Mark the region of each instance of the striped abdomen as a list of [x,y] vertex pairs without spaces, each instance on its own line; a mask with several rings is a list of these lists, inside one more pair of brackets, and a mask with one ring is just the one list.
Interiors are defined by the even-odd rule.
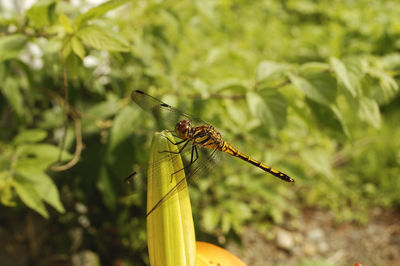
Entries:
[[285,181],[290,182],[294,182],[294,180],[285,174],[261,163],[240,152],[229,144],[225,142],[224,143],[219,149],[224,152],[241,159],[252,164],[252,165],[256,166],[269,173]]

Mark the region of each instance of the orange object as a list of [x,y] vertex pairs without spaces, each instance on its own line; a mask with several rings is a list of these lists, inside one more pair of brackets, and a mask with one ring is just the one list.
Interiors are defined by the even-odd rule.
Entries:
[[246,264],[238,258],[226,250],[215,245],[206,242],[196,241],[196,265],[201,266],[245,266]]

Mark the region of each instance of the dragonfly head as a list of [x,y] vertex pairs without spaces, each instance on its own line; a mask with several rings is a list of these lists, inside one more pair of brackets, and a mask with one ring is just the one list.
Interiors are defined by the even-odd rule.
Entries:
[[191,128],[191,124],[190,120],[185,119],[183,120],[182,120],[175,125],[175,131],[178,137],[182,139],[186,139],[190,136],[189,135]]

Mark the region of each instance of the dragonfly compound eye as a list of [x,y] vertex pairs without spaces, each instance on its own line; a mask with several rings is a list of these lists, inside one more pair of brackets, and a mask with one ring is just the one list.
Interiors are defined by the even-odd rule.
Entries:
[[183,138],[187,138],[188,135],[191,127],[191,124],[189,120],[186,119],[181,121],[176,124],[175,130],[178,136],[178,137]]

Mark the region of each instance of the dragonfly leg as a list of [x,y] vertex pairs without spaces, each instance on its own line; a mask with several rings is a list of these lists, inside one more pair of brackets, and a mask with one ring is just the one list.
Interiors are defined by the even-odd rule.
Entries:
[[186,141],[188,140],[186,139],[185,139],[181,141],[174,143],[172,140],[165,136],[169,142],[173,144],[174,145],[178,145]]
[[[192,146],[191,158],[190,165],[194,163],[196,159],[197,160],[198,158],[198,153],[197,146],[195,145]],[[193,151],[194,149],[196,156],[196,158],[193,162]]]
[[182,178],[176,185],[163,196],[162,197],[151,209],[146,215],[147,218],[158,206],[159,206],[171,196],[172,196],[175,191],[178,190],[181,185],[185,183],[183,183],[185,179],[186,178]]
[[[191,160],[189,164],[171,174],[171,178],[170,182],[172,182],[173,175],[174,175],[183,170],[190,167],[199,157],[198,155],[197,146],[193,144],[192,147],[191,156]],[[196,157],[193,161],[194,154],[194,152]]]
[[[178,181],[178,183],[159,200],[151,209],[146,215],[146,218],[165,201],[177,190],[179,189],[179,188],[183,183],[186,178],[182,178],[182,179]],[[198,155],[197,146],[193,144],[192,147],[192,152],[191,161],[189,165],[186,167],[190,167],[198,158]],[[173,174],[177,173],[182,170],[186,168],[184,167],[171,175],[171,179]],[[193,156],[195,154],[196,157],[193,161]],[[172,183],[172,178],[171,181]]]
[[171,151],[162,151],[159,153],[165,153],[165,152],[174,154],[178,154],[182,153],[182,152],[189,142],[189,139],[185,139],[187,140],[184,140],[180,142],[176,143],[173,143],[171,144],[178,145],[186,141],[186,142],[177,152]]

